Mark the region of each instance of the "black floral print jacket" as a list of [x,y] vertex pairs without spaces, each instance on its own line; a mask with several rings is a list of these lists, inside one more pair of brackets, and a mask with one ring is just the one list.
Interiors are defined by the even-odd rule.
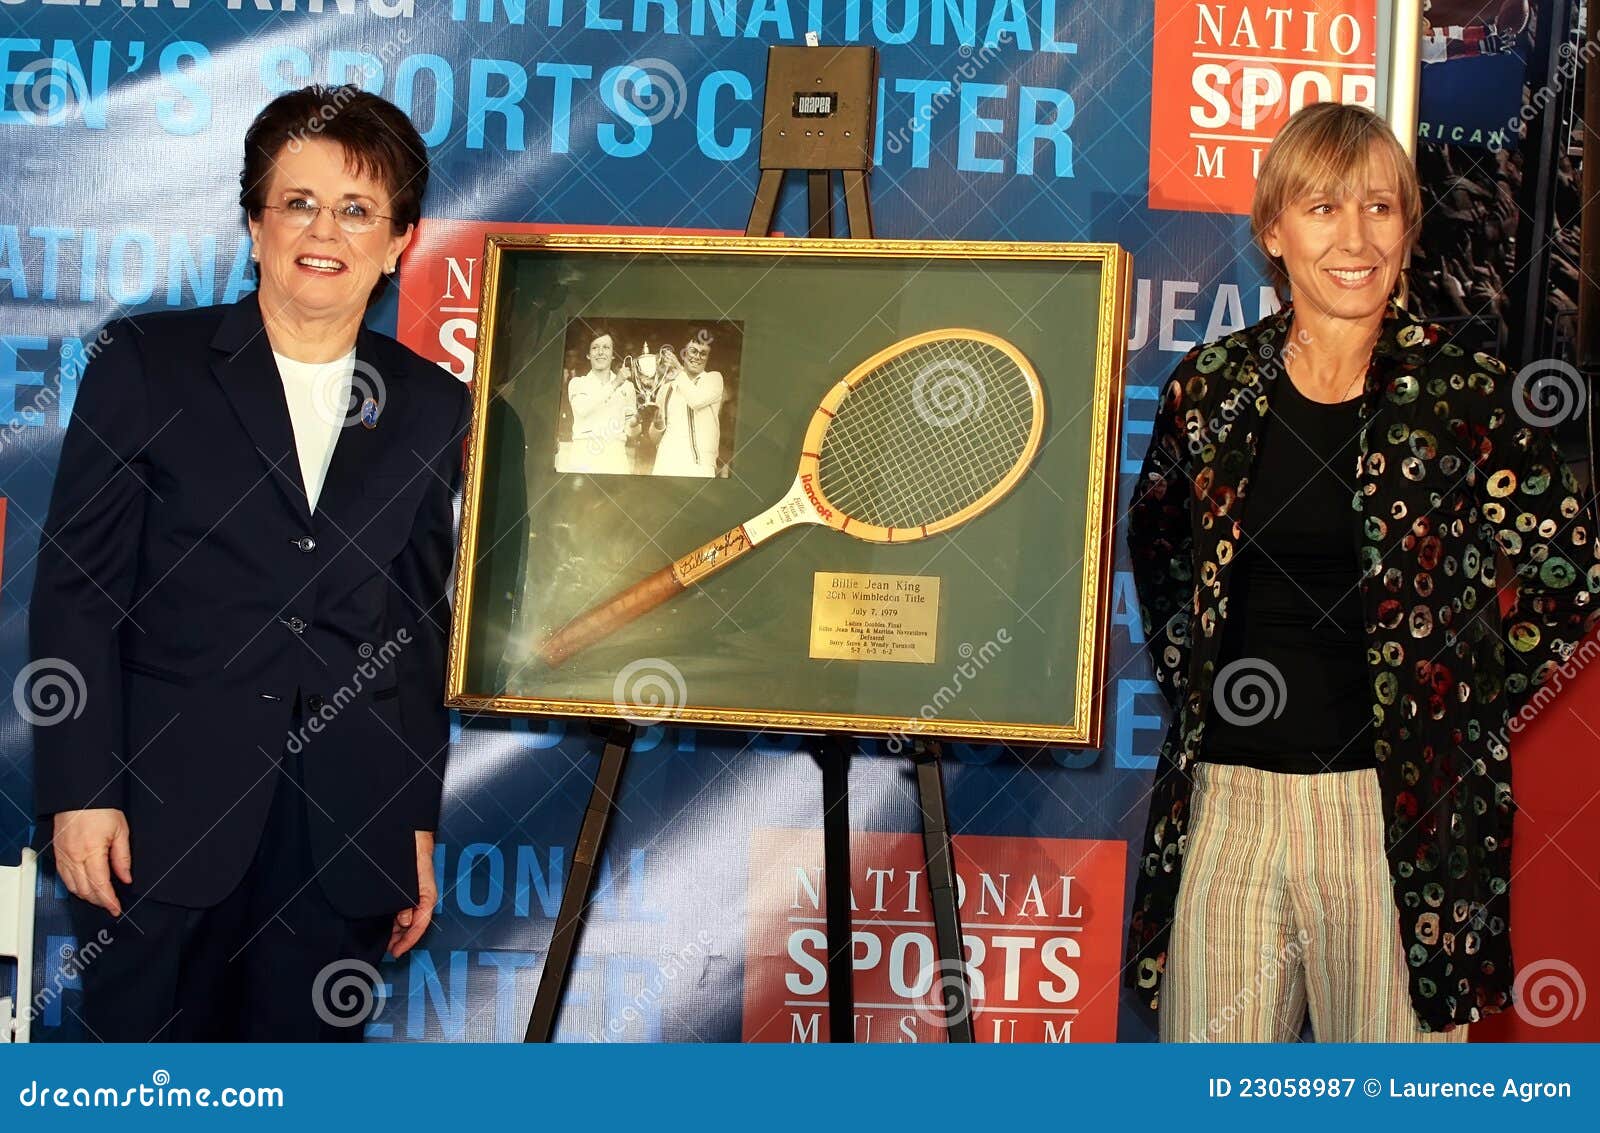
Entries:
[[[1600,567],[1593,515],[1545,429],[1539,428],[1503,365],[1487,354],[1468,354],[1391,302],[1366,376],[1357,490],[1348,522],[1358,547],[1387,852],[1415,1011],[1424,1030],[1442,1031],[1509,1007],[1513,978],[1508,927],[1513,801],[1508,739],[1508,718],[1555,695],[1548,681],[1597,621]],[[1125,982],[1156,1010],[1183,861],[1193,764],[1205,726],[1233,562],[1257,446],[1287,342],[1291,307],[1185,357],[1164,388],[1128,523],[1132,567],[1155,674],[1174,714],[1159,757],[1133,904]],[[1497,547],[1515,568],[1515,605],[1502,619],[1498,602]]]

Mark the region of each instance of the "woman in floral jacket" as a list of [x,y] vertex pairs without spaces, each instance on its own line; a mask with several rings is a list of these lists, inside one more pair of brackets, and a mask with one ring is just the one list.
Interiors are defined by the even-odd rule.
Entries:
[[[1128,523],[1133,570],[1157,679],[1174,713],[1158,762],[1132,913],[1127,980],[1159,1014],[1162,1040],[1295,1041],[1308,1006],[1318,1041],[1460,1041],[1468,1023],[1510,1005],[1509,892],[1513,812],[1508,720],[1553,696],[1563,664],[1597,620],[1600,579],[1593,514],[1521,386],[1495,358],[1456,347],[1439,327],[1414,320],[1392,300],[1421,216],[1415,170],[1383,121],[1361,108],[1318,103],[1295,114],[1270,149],[1259,176],[1251,230],[1291,301],[1277,315],[1186,355],[1164,388]],[[1499,554],[1514,570],[1512,607],[1501,615]]]

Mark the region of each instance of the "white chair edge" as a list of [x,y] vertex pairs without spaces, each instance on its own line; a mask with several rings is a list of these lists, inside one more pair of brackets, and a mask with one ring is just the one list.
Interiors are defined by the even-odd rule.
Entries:
[[0,955],[14,956],[17,966],[16,1002],[0,997],[0,1042],[29,1042],[31,1034],[32,970],[34,924],[37,883],[37,854],[30,848],[23,848],[19,866],[0,868]]

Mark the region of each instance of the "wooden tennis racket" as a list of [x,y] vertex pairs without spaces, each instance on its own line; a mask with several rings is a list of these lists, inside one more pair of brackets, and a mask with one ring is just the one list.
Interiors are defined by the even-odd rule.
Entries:
[[1040,446],[1044,425],[1043,393],[1036,371],[1016,347],[997,336],[969,329],[945,329],[909,337],[864,360],[825,393],[806,431],[797,476],[789,492],[778,503],[569,622],[540,645],[539,656],[552,667],[718,571],[782,531],[801,524],[825,525],[862,540],[883,543],[909,542],[950,530],[992,507],[1019,482]]

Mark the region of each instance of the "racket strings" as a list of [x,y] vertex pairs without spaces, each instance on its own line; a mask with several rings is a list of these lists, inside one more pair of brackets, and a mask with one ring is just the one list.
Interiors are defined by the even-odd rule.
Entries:
[[863,523],[892,528],[914,528],[948,518],[980,500],[1011,472],[1028,448],[1035,415],[1033,390],[1024,372],[1006,352],[986,342],[952,336],[923,343],[889,359],[860,380],[842,402],[823,439],[819,471],[822,492],[839,511]]

